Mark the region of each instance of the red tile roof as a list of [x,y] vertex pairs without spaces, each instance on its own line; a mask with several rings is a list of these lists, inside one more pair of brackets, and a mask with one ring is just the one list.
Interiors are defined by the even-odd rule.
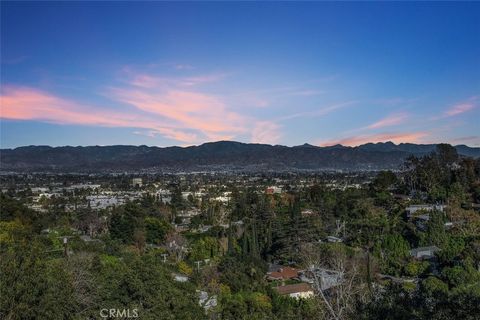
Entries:
[[284,295],[295,293],[313,291],[312,287],[309,284],[305,283],[297,283],[299,284],[294,284],[282,286],[275,287],[279,294]]
[[275,271],[267,273],[267,277],[271,280],[285,280],[294,278],[298,277],[298,270],[294,268],[290,267],[283,267],[279,269],[277,270],[279,271]]

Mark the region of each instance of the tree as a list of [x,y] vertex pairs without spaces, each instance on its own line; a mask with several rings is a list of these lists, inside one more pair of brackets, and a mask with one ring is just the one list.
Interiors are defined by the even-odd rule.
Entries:
[[377,257],[383,262],[383,268],[384,272],[394,275],[399,275],[403,265],[409,255],[409,245],[407,241],[399,234],[391,235],[393,234],[388,234],[380,241],[375,244],[374,252]]
[[167,235],[171,230],[171,226],[165,221],[161,219],[153,217],[146,217],[144,221],[145,228],[146,232],[146,239],[147,243],[159,244],[165,241]]
[[421,244],[426,246],[431,245],[435,245],[441,247],[447,242],[448,238],[445,229],[445,219],[442,212],[435,211],[429,214],[430,218],[427,224],[427,230],[422,239]]
[[[356,259],[351,259],[347,258],[346,252],[342,246],[331,246],[321,250],[310,247],[303,250],[303,258],[304,264],[310,268],[310,272],[313,282],[313,288],[318,297],[319,304],[323,307],[322,318],[336,320],[349,319],[353,316],[356,309],[357,301],[364,301],[367,293],[366,286],[362,279],[358,262]],[[327,290],[325,289],[322,276],[316,270],[330,270],[337,275],[336,283]]]
[[221,249],[218,240],[215,238],[207,236],[197,240],[192,243],[189,257],[191,261],[198,261],[208,259],[212,259],[220,255]]
[[65,319],[76,313],[76,304],[73,287],[69,277],[65,271],[64,262],[55,260],[47,261],[44,257],[45,249],[38,242],[34,241],[29,243],[13,243],[8,250],[2,250],[0,260],[0,315],[2,319]]
[[397,176],[391,171],[380,171],[377,175],[372,183],[372,187],[376,192],[380,192],[388,190],[391,187],[397,183]]

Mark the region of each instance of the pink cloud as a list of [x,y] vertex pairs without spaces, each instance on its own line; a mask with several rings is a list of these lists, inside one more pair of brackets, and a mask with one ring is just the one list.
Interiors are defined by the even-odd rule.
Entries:
[[189,132],[172,126],[166,122],[147,115],[136,112],[118,112],[89,105],[81,104],[74,101],[58,97],[40,90],[24,87],[17,87],[9,86],[4,88],[0,100],[2,108],[1,113],[1,119],[22,120],[33,120],[61,124],[89,125],[94,126],[140,128],[147,129],[151,137],[154,132],[175,140],[190,143],[195,141],[197,137],[195,134]]
[[391,126],[397,125],[403,123],[408,117],[409,116],[405,113],[397,113],[388,116],[366,127],[369,129],[374,129]]
[[92,106],[78,104],[78,103],[52,95],[42,91],[26,87],[18,87],[6,86],[0,98],[2,108],[1,113],[1,117],[5,119],[24,120],[39,120],[56,123],[69,124],[83,124],[107,126],[124,126],[130,122],[132,115],[110,112],[112,111],[102,111]]
[[123,88],[116,88],[111,91],[109,96],[113,99],[130,105],[140,110],[156,115],[169,122],[173,127],[199,131],[210,140],[221,138],[232,137],[239,133],[246,132],[246,125],[247,119],[239,114],[228,110],[221,100],[214,96],[196,92],[173,90],[173,89],[160,92],[149,90],[143,90]]
[[277,144],[281,136],[280,130],[280,126],[274,122],[268,121],[258,121],[252,131],[252,135],[251,142],[256,143],[260,143]]
[[468,99],[469,100],[463,101],[465,102],[458,103],[452,106],[442,114],[441,115],[432,117],[431,120],[438,120],[451,117],[457,116],[470,111],[476,108],[477,106],[477,102],[479,98],[478,96],[473,96]]
[[[127,65],[122,67],[120,71],[121,77],[121,81],[126,82],[132,86],[144,88],[164,88],[165,86],[174,87],[189,87],[198,86],[219,81],[228,76],[228,73],[212,73],[200,75],[178,77],[174,76],[170,77],[166,77],[150,72],[152,68],[147,68],[147,70],[138,70],[146,68],[139,68],[131,65]],[[177,65],[181,67],[174,66],[174,68],[178,70],[182,69],[184,70],[189,69],[189,65]]]
[[163,78],[142,73],[135,74],[130,70],[124,70],[128,75],[124,86],[111,88],[106,93],[106,97],[113,101],[125,104],[123,111],[80,103],[73,100],[60,97],[47,92],[27,87],[7,86],[1,94],[2,110],[1,117],[5,119],[31,120],[62,124],[70,124],[115,127],[122,127],[139,128],[134,133],[155,137],[159,135],[187,144],[194,144],[206,141],[244,139],[250,137],[253,141],[265,139],[267,135],[263,135],[260,128],[266,125],[265,132],[270,131],[275,140],[278,135],[278,128],[273,123],[269,124],[258,119],[246,116],[229,109],[222,99],[218,96],[190,89],[192,84],[213,81],[209,76],[178,79]]
[[346,146],[356,146],[370,142],[374,143],[391,141],[395,143],[415,143],[419,142],[421,138],[428,136],[428,133],[424,132],[413,132],[411,133],[384,133],[368,135],[363,135],[348,137],[336,140],[326,141],[318,143],[321,146],[329,146],[339,144]]
[[159,78],[157,77],[153,77],[149,75],[144,74],[140,74],[135,76],[130,80],[130,84],[137,87],[148,88],[152,88],[157,87],[165,83],[166,79]]
[[452,117],[450,116],[455,116],[469,111],[475,108],[475,104],[472,102],[468,102],[466,103],[462,103],[455,105],[445,112],[445,116]]

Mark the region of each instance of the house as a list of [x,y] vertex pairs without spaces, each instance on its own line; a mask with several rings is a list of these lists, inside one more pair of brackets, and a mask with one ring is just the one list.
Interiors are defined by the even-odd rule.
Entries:
[[275,287],[274,290],[276,290],[280,295],[284,296],[288,296],[292,298],[299,299],[306,299],[310,298],[314,296],[314,292],[312,288],[309,284],[305,283],[297,283],[299,284],[294,284],[282,286]]
[[81,235],[80,237],[80,241],[81,240],[86,243],[99,242],[103,242],[99,239],[94,239],[89,235]]
[[395,193],[397,194],[393,194],[393,197],[397,200],[405,201],[409,201],[411,200],[410,196],[402,194],[401,194]]
[[430,215],[428,214],[422,214],[415,217],[415,224],[419,230],[425,231],[427,228],[428,222],[430,219]]
[[225,204],[229,202],[231,198],[230,196],[217,196],[219,197],[211,198],[210,200],[211,202],[214,201],[220,202]]
[[415,258],[423,260],[424,259],[430,259],[435,257],[435,252],[437,252],[441,250],[441,249],[436,246],[430,246],[426,247],[420,247],[410,250],[410,255]]
[[287,266],[271,265],[271,268],[269,268],[269,272],[267,272],[267,279],[271,281],[280,280],[287,280],[297,278],[299,274],[299,271],[295,268],[289,267]]
[[204,308],[205,311],[207,311],[212,308],[216,307],[218,304],[216,295],[209,296],[207,292],[205,291],[196,290],[199,295],[199,305]]
[[480,204],[476,203],[471,203],[471,208],[475,210],[480,210]]
[[199,225],[197,229],[193,231],[200,233],[204,233],[209,231],[213,226],[211,225]]
[[125,198],[113,195],[105,195],[101,194],[103,195],[90,195],[86,197],[87,202],[88,202],[91,209],[95,210],[104,209],[125,204]]
[[407,216],[409,218],[411,218],[416,212],[420,210],[427,211],[433,211],[435,210],[443,212],[445,210],[446,206],[447,205],[435,205],[425,204],[421,204],[419,205],[411,205],[406,208]]
[[171,274],[173,275],[173,279],[178,282],[188,282],[189,279],[188,276],[180,274],[175,273]]
[[[428,224],[428,223],[430,220],[430,214],[422,214],[415,217],[415,225],[416,225],[418,229],[423,231],[427,230]],[[444,225],[445,229],[449,229],[453,227],[453,223],[451,222],[445,222]]]
[[171,203],[171,200],[172,196],[170,190],[164,189],[158,189],[155,194],[158,200],[167,204]]
[[303,282],[307,283],[312,284],[317,280],[319,284],[321,290],[327,290],[340,284],[343,280],[343,273],[338,271],[321,268],[316,268],[313,266],[307,270],[300,272],[299,279]]
[[333,236],[327,236],[327,241],[331,243],[338,243],[343,242],[343,240],[337,237]]
[[282,188],[280,187],[274,186],[270,186],[265,189],[265,193],[268,194],[278,194],[282,192]]
[[306,217],[314,215],[316,213],[311,209],[304,209],[301,211],[301,215],[304,217]]

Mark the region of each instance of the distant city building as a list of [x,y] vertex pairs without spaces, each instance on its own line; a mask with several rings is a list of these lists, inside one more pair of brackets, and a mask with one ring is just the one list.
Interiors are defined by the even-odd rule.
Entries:
[[96,210],[100,209],[104,209],[125,204],[126,200],[124,198],[118,197],[114,195],[92,195],[85,197],[88,202],[91,209]]
[[271,187],[267,187],[265,191],[266,194],[278,194],[282,192],[282,188],[281,187],[273,186],[269,186]]
[[143,185],[142,178],[133,178],[131,182],[133,187],[142,187]]

